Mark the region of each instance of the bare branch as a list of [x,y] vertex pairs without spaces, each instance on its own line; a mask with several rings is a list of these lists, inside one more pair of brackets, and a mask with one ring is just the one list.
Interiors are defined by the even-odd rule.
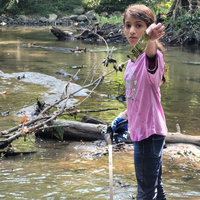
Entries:
[[[73,92],[68,92],[68,88],[73,79],[73,78],[69,80],[65,86],[64,85],[63,93],[60,98],[53,103],[44,108],[39,115],[30,121],[26,122],[8,130],[2,131],[1,134],[4,135],[8,134],[12,132],[17,131],[16,133],[0,143],[0,149],[4,148],[17,138],[21,136],[25,136],[24,137],[28,134],[38,130],[39,129],[48,125],[59,116],[66,115],[73,115],[78,113],[95,112],[100,112],[104,111],[111,110],[111,109],[87,110],[77,110],[77,107],[87,100],[94,91],[100,84],[105,77],[114,72],[120,70],[120,72],[125,64],[126,63],[122,63],[117,67],[106,74],[105,73],[107,67],[109,63],[113,63],[117,62],[116,59],[112,59],[112,54],[114,50],[112,47],[111,51],[110,51],[107,43],[105,39],[97,34],[96,35],[105,42],[107,49],[107,55],[104,59],[97,67],[91,79],[89,84],[85,85],[86,82],[91,72],[95,65],[95,63],[90,70],[88,75],[83,84],[82,87],[77,90]],[[66,106],[66,102],[68,101],[69,97],[75,94],[84,89],[91,87],[92,85],[93,87],[89,93],[83,100],[72,107],[68,108]],[[94,78],[98,70],[103,63],[104,67],[101,75],[94,80]],[[50,110],[60,104],[62,102],[64,103],[61,108],[57,107],[57,110],[50,114]],[[78,70],[74,77],[81,71],[79,70]],[[112,110],[116,110],[116,108],[112,108]],[[31,125],[33,126],[29,127],[27,127]],[[67,113],[62,113],[65,112]]]

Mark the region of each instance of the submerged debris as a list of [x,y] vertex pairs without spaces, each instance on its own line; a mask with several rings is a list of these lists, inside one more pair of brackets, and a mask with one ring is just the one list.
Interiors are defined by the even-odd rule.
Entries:
[[112,24],[106,23],[101,26],[97,23],[95,24],[94,24],[92,28],[82,29],[84,28],[78,29],[78,31],[82,31],[81,34],[73,36],[67,32],[63,31],[58,28],[54,27],[52,27],[51,31],[57,38],[61,40],[73,39],[82,40],[80,39],[86,40],[90,39],[95,41],[99,39],[99,36],[103,37],[106,41],[121,42],[127,42],[127,40],[123,33],[122,23],[118,24]]
[[62,69],[59,71],[55,73],[62,76],[67,76],[74,79],[75,80],[81,79],[79,77],[72,74],[66,72]]
[[[100,157],[107,156],[108,154],[108,146],[105,141],[106,140],[97,140],[86,144],[82,143],[81,145],[76,147],[76,150],[83,150],[82,152],[78,153],[77,158],[83,158],[88,160],[92,160]],[[113,152],[126,152],[128,150],[133,150],[133,144],[117,143],[119,144],[113,144],[112,146]]]

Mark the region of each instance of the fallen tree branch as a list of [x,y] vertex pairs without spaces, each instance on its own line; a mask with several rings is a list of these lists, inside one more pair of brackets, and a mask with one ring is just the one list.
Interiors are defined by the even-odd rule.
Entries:
[[169,143],[187,143],[194,144],[200,146],[200,136],[195,136],[182,134],[177,132],[178,133],[168,133],[167,137],[166,138],[166,142]]
[[17,139],[21,136],[20,132],[16,132],[15,134],[11,136],[7,139],[3,140],[5,141],[0,141],[0,149],[3,149],[13,142],[13,141]]
[[[104,123],[98,124],[90,123],[78,122],[62,120],[54,120],[50,125],[39,131],[36,134],[41,137],[51,137],[52,133],[56,130],[53,129],[56,127],[61,127],[63,130],[64,139],[71,139],[81,141],[79,140],[90,141],[101,139],[103,140],[104,138],[103,132],[107,129],[108,125]],[[200,136],[184,135],[186,134],[178,133],[179,132],[174,133],[168,132],[167,137],[166,135],[165,142],[168,143],[185,143],[192,144],[200,146]],[[130,135],[128,133],[128,138],[125,143],[132,143],[134,142],[130,139]]]
[[[26,135],[35,132],[40,129],[44,129],[54,121],[56,120],[58,116],[66,115],[76,115],[77,113],[86,112],[99,112],[109,110],[111,109],[101,109],[98,111],[91,110],[87,111],[83,111],[77,110],[77,107],[81,105],[83,102],[87,100],[94,91],[100,84],[105,77],[114,72],[118,70],[114,69],[106,74],[105,73],[107,67],[109,63],[117,62],[116,59],[112,58],[112,54],[114,49],[113,47],[110,52],[110,50],[106,41],[106,40],[99,35],[95,33],[93,34],[95,34],[105,42],[107,49],[107,55],[102,62],[101,61],[94,73],[91,80],[90,80],[89,84],[86,84],[86,80],[84,82],[82,86],[77,90],[73,92],[68,92],[68,88],[71,83],[73,79],[73,78],[65,85],[63,94],[61,95],[60,99],[57,100],[51,104],[46,106],[40,113],[38,116],[29,121],[7,130],[1,131],[1,134],[4,135],[9,134],[15,131],[16,131],[14,134],[0,143],[0,149],[4,148],[7,146],[16,139],[21,136],[26,137]],[[73,106],[69,107],[66,106],[67,104],[68,99],[75,94],[84,89],[91,87],[92,86],[93,86],[88,95],[80,102]],[[100,67],[102,64],[104,67],[102,71],[100,76],[95,79],[94,78],[97,73],[97,71]],[[124,65],[124,63],[120,63],[122,64],[119,64],[118,69],[121,71]],[[52,113],[51,114],[51,109],[56,107],[57,105],[57,110]],[[64,103],[61,107],[58,106],[61,102]],[[74,77],[76,77],[80,70],[78,70]],[[86,79],[88,79],[89,75],[88,77]]]
[[84,113],[95,112],[99,112],[111,110],[118,110],[118,108],[108,108],[106,109],[91,110],[81,110],[69,111],[66,113],[62,113],[62,115],[73,115],[75,113]]

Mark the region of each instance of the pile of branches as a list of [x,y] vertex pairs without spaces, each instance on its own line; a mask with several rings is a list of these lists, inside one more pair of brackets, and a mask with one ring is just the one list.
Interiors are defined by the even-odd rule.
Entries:
[[[27,135],[32,133],[36,133],[38,131],[42,129],[48,128],[52,123],[55,120],[60,116],[68,115],[75,116],[79,113],[97,112],[93,110],[86,110],[82,111],[77,109],[81,104],[87,100],[94,91],[103,81],[105,77],[118,70],[122,71],[122,70],[126,63],[120,63],[119,65],[115,65],[119,62],[112,56],[114,48],[109,49],[107,42],[102,38],[101,38],[105,43],[107,47],[107,55],[97,67],[94,62],[94,64],[91,68],[86,79],[84,81],[81,88],[73,92],[68,92],[68,87],[69,89],[70,83],[74,80],[71,78],[65,86],[63,90],[63,94],[53,103],[49,105],[44,105],[46,104],[39,105],[40,113],[29,121],[25,120],[21,124],[7,130],[0,131],[0,137],[4,138],[4,140],[0,141],[0,150],[10,146],[13,141],[20,137],[24,137],[25,141]],[[70,97],[81,90],[86,88],[90,88],[89,94],[80,102],[71,107],[67,106],[67,102]],[[110,72],[105,73],[106,69],[111,62],[114,68],[111,68]],[[103,66],[102,74],[96,72]],[[102,109],[97,111],[102,111],[111,110],[112,109]],[[77,76],[80,70],[80,68],[74,76],[75,77]],[[95,74],[100,74],[97,78]],[[59,104],[63,106],[58,107]],[[87,80],[91,77],[91,80]],[[94,70],[95,66],[97,68]]]
[[95,41],[95,40],[99,39],[99,35],[107,41],[118,42],[127,42],[127,40],[123,32],[122,24],[112,24],[106,23],[101,26],[100,27],[98,22],[94,24],[93,24],[91,28],[77,28],[76,31],[81,32],[80,34],[73,36],[68,32],[63,31],[58,28],[54,27],[52,27],[51,31],[58,39],[62,40],[66,40],[72,38],[79,40],[90,39]]
[[166,18],[164,22],[166,26],[165,34],[161,39],[161,40],[164,44],[173,45],[192,45],[194,44],[199,45],[200,43],[200,16],[199,12],[198,3],[200,1],[180,0],[175,0],[172,5],[169,12],[166,14]]

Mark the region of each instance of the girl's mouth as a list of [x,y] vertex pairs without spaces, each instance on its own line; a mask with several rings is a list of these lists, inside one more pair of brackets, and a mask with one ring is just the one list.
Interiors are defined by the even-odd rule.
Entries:
[[132,40],[137,40],[137,37],[135,37],[131,36],[131,37],[128,38]]

